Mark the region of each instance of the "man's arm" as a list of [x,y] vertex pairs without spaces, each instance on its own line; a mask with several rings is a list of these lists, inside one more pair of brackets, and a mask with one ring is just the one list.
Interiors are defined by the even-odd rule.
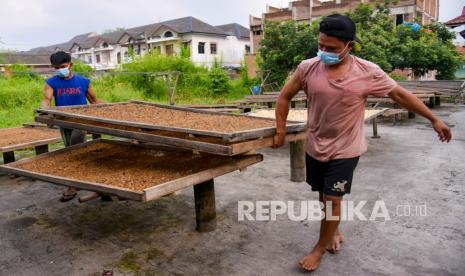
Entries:
[[285,85],[280,94],[277,101],[275,114],[277,131],[274,139],[274,143],[273,147],[275,148],[283,146],[285,142],[286,128],[286,122],[289,111],[289,103],[292,99],[301,89],[301,81],[298,74],[296,72],[291,78]]
[[45,84],[44,90],[44,94],[43,107],[46,108],[50,108],[53,96],[53,88],[47,84]]
[[418,114],[430,120],[433,126],[435,131],[438,133],[439,139],[443,142],[447,141],[448,142],[451,140],[452,136],[450,128],[431,111],[422,101],[410,92],[398,84],[397,86],[393,91],[388,94],[394,101],[398,103],[402,106],[410,111]]
[[96,104],[103,103],[105,102],[97,98],[96,93],[94,92],[92,87],[90,83],[89,85],[86,97],[90,103],[91,104]]

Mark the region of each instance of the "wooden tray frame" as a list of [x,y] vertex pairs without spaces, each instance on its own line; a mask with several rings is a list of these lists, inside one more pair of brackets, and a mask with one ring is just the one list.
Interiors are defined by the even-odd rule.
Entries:
[[1,130],[3,131],[13,129],[26,128],[24,129],[33,128],[43,128],[44,130],[53,132],[57,132],[57,137],[55,138],[51,138],[39,140],[37,140],[25,143],[8,146],[0,147],[0,153],[12,152],[13,151],[26,149],[41,146],[47,145],[55,143],[61,142],[62,140],[60,133],[56,130],[50,130],[45,127],[39,126],[29,126],[27,127],[12,128],[6,129]]
[[[98,125],[96,122],[88,121],[80,123],[75,121],[72,121],[67,118],[58,119],[53,116],[45,115],[40,115],[36,117],[36,121],[50,125],[59,126],[67,128],[84,130],[92,133],[96,133],[131,139],[143,142],[170,146],[193,150],[220,155],[229,156],[233,156],[242,154],[262,148],[271,147],[273,144],[273,137],[269,137],[238,142],[228,143],[222,143],[206,142],[199,139],[187,139],[180,137],[165,135],[159,135],[138,130],[138,131],[123,129],[118,129],[118,125],[114,125],[114,127]],[[305,132],[291,133],[286,135],[286,142],[292,142],[305,139]]]
[[[126,141],[122,141],[101,139],[91,141],[44,154],[32,158],[26,159],[0,166],[0,171],[11,174],[23,176],[56,184],[99,193],[111,195],[115,195],[121,198],[145,202],[157,199],[161,197],[187,187],[196,185],[234,171],[243,169],[249,166],[262,161],[264,157],[260,154],[253,154],[237,157],[232,161],[220,166],[205,170],[148,188],[144,189],[143,193],[128,189],[92,182],[78,180],[65,177],[51,175],[33,172],[15,167],[18,165],[31,162],[40,162],[41,159],[48,158],[67,153],[86,146],[97,143],[104,143],[130,145],[145,147],[153,149],[161,149],[167,151],[181,151],[178,149],[174,149],[169,147],[148,145],[139,145]],[[186,151],[187,155],[193,153]]]
[[[140,101],[129,101],[131,102],[117,103],[111,103],[82,106],[73,106],[59,107],[44,109],[44,108],[35,110],[39,114],[48,114],[60,117],[80,119],[117,125],[135,127],[146,129],[162,130],[187,133],[196,135],[200,135],[214,137],[221,137],[224,141],[231,142],[235,142],[248,140],[256,138],[260,138],[272,136],[276,133],[276,127],[261,128],[234,132],[230,133],[211,131],[174,127],[161,126],[134,122],[108,119],[92,116],[83,115],[64,112],[65,109],[82,108],[97,108],[103,106],[125,105],[131,103],[155,106],[169,110],[178,110],[204,114],[228,116],[237,116],[248,117],[247,115],[235,114],[228,114],[207,110],[202,110],[184,107],[170,106]],[[306,129],[306,124],[299,122],[288,122],[287,127],[287,133],[295,133],[303,131]],[[255,118],[255,119],[267,121],[274,121],[273,119],[259,118]]]

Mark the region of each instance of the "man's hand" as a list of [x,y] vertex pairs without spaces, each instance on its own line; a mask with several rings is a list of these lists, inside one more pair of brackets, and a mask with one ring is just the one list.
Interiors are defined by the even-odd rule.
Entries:
[[395,101],[405,108],[426,118],[431,121],[434,129],[438,134],[439,139],[443,142],[450,142],[452,136],[450,128],[431,111],[422,101],[407,90],[399,85],[388,95]]
[[282,147],[285,143],[285,139],[286,133],[282,132],[277,132],[274,137],[273,145],[272,148],[277,148]]
[[432,123],[433,125],[434,130],[438,133],[438,137],[442,142],[446,142],[449,143],[452,137],[451,131],[449,127],[442,121],[440,120],[438,120]]

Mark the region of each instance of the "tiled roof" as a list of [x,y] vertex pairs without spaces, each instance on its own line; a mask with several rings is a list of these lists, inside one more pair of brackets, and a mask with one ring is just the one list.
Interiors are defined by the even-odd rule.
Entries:
[[100,38],[109,44],[116,44],[125,33],[137,39],[142,39],[153,34],[161,27],[165,26],[180,34],[191,33],[195,33],[225,36],[233,34],[239,38],[249,38],[249,33],[248,29],[238,24],[229,24],[216,27],[206,23],[196,18],[190,16],[137,27],[106,33],[99,35],[93,32],[86,33],[75,36],[67,42],[41,47],[33,48],[28,51],[9,54],[9,60],[27,64],[48,64],[50,55],[58,49],[65,51],[70,51],[75,44],[84,49],[93,48]]
[[247,28],[241,25],[236,23],[231,23],[233,24],[228,24],[224,25],[216,26],[217,28],[221,29],[229,35],[231,35],[235,36],[239,39],[249,39],[250,37],[250,30]]
[[450,27],[457,27],[463,25],[465,25],[465,7],[464,5],[462,12],[463,13],[459,16],[446,22],[445,24]]

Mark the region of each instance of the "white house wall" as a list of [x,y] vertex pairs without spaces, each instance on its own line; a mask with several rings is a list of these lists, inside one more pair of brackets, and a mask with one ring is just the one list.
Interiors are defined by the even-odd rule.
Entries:
[[[250,45],[249,40],[240,40],[233,36],[229,36],[225,37],[193,34],[182,35],[180,40],[185,42],[190,41],[191,53],[191,59],[196,65],[205,66],[209,68],[214,64],[215,58],[219,61],[221,61],[223,66],[228,67],[240,67],[244,58],[246,45]],[[102,70],[118,68],[120,65],[117,61],[117,56],[120,51],[121,55],[121,62],[125,63],[129,61],[124,58],[124,52],[129,50],[127,47],[118,44],[108,45],[114,49],[103,51],[99,51],[95,48],[91,48],[84,53],[78,52],[73,52],[72,56],[80,59],[87,63],[90,55],[92,58],[92,63],[89,65],[98,70]],[[174,44],[174,52],[178,54],[181,52],[180,44],[176,42],[171,43],[165,42],[167,43],[161,43],[162,49],[162,53],[164,53],[164,45],[169,44]],[[198,52],[198,42],[205,42],[205,54],[199,54]],[[212,42],[217,44],[217,54],[211,54],[210,46]],[[146,43],[141,46],[141,55],[145,55],[148,51],[149,47]],[[96,54],[100,54],[100,64],[97,64]]]
[[[245,55],[245,45],[250,45],[249,40],[239,40],[234,36],[224,37],[192,34],[194,35],[187,35],[183,36],[183,41],[191,41],[191,60],[198,65],[203,65],[210,68],[214,64],[215,58],[219,61],[221,61],[223,66],[232,67],[240,67]],[[198,46],[199,42],[205,42],[205,54],[198,54]],[[211,54],[210,43],[217,43],[217,54]]]

